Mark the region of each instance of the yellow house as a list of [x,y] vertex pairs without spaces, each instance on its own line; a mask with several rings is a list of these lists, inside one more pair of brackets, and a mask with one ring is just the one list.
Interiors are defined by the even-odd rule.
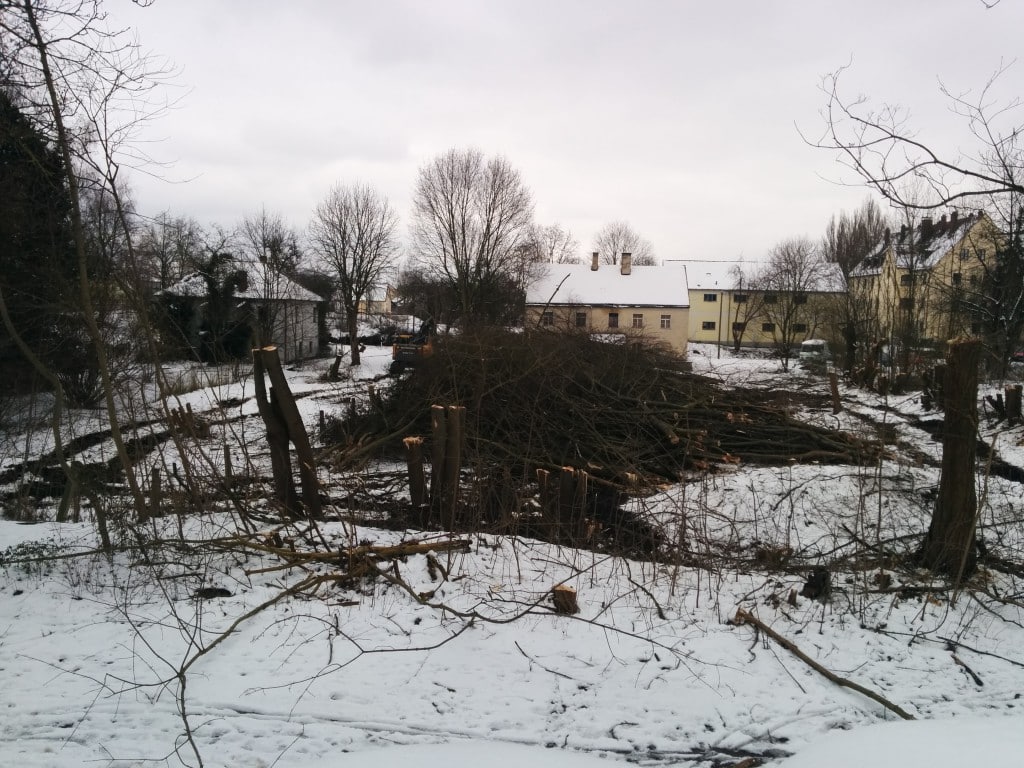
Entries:
[[963,333],[977,334],[982,330],[976,317],[969,309],[982,295],[987,260],[990,265],[1003,237],[998,228],[984,212],[961,215],[955,211],[935,221],[929,216],[915,226],[904,225],[897,234],[888,230],[878,248],[850,273],[850,291],[853,298],[865,307],[874,327],[868,329],[870,335],[880,340],[898,339],[911,344],[943,342]]
[[386,314],[392,314],[393,310],[393,302],[397,295],[397,291],[392,285],[387,285],[383,287],[375,287],[371,289],[368,296],[360,300],[358,307],[359,314],[371,314],[375,315]]
[[678,264],[659,266],[632,266],[631,254],[623,253],[619,265],[600,265],[595,254],[590,265],[550,264],[528,289],[526,300],[526,325],[530,327],[583,331],[593,334],[622,336],[665,344],[682,356],[686,352],[689,308],[685,268]]
[[762,264],[737,261],[710,261],[682,260],[674,263],[683,265],[687,273],[690,307],[688,337],[691,342],[738,346],[770,346],[783,342],[794,346],[809,338],[823,338],[832,342],[836,336],[837,303],[843,294],[840,274],[835,264],[813,263],[793,286],[766,278]]

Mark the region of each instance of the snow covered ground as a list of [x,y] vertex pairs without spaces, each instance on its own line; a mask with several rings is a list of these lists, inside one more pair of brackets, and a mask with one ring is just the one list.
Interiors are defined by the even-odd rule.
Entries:
[[[939,446],[912,422],[925,416],[912,397],[888,398],[844,388],[844,412],[805,410],[806,420],[868,434],[895,424],[900,443],[876,466],[729,467],[635,503],[637,512],[659,520],[696,555],[715,555],[709,567],[643,563],[516,538],[475,535],[468,551],[445,552],[440,535],[326,524],[321,532],[333,549],[361,542],[438,541],[435,563],[423,552],[387,564],[395,578],[320,586],[316,592],[280,597],[305,578],[337,570],[329,563],[283,569],[275,556],[224,549],[192,553],[169,545],[105,557],[77,554],[96,547],[91,525],[0,521],[0,712],[0,764],[36,767],[96,765],[319,766],[551,765],[834,766],[1017,765],[1024,743],[1024,586],[1013,576],[990,570],[960,594],[922,589],[926,575],[843,560],[867,543],[910,552],[927,521]],[[712,347],[692,356],[695,369],[745,386],[825,390],[824,381],[757,356],[718,358]],[[361,392],[388,364],[388,350],[370,348],[359,375],[341,387],[322,383],[315,365],[289,373],[309,424],[352,392]],[[984,535],[991,552],[1020,555],[1021,484],[992,476],[985,483]],[[215,428],[214,439],[253,434],[251,384],[243,381],[183,396],[199,413],[228,401],[235,419]],[[864,687],[918,719],[910,723],[861,693],[838,686],[750,625],[736,622],[739,608],[755,616],[829,671]],[[827,603],[802,597],[803,572],[772,567],[772,558],[833,566],[833,594]],[[189,538],[207,540],[237,531],[226,513],[185,521]],[[986,426],[1002,457],[1021,467],[1023,430]],[[555,615],[546,596],[560,582],[576,588],[581,612],[574,617]],[[204,600],[194,596],[202,586],[223,588],[229,595]],[[159,521],[173,540],[175,520]]]

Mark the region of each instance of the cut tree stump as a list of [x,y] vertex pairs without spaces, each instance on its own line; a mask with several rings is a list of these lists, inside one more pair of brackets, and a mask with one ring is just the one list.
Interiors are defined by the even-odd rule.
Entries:
[[939,489],[930,525],[919,554],[921,564],[930,570],[950,576],[956,584],[975,571],[977,555],[975,536],[977,497],[975,483],[978,416],[977,410],[978,370],[982,346],[978,339],[965,337],[950,340],[942,384],[944,419],[943,447]]
[[[298,512],[298,504],[291,469],[289,441],[294,445],[301,483],[301,497],[306,514],[314,519],[321,517],[322,511],[314,456],[306,429],[282,368],[276,345],[253,349],[254,379],[258,408],[266,426],[278,499],[289,511]],[[269,379],[270,385],[268,398],[264,375]]]
[[560,583],[551,589],[551,597],[554,604],[554,609],[556,613],[564,615],[572,615],[580,612],[577,600],[577,594],[575,589]]
[[403,443],[405,447],[410,490],[410,499],[413,520],[416,525],[425,526],[427,521],[425,502],[426,490],[422,449],[423,437],[411,436],[404,438]]
[[1014,384],[1005,387],[1005,393],[1006,415],[1010,421],[1016,423],[1020,421],[1022,417],[1022,392],[1024,388],[1021,384]]

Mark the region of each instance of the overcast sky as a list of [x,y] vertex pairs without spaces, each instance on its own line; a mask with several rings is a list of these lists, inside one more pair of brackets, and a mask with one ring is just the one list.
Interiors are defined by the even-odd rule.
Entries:
[[[596,231],[609,220],[624,219],[651,241],[659,259],[760,259],[777,241],[796,236],[819,238],[832,214],[857,207],[869,192],[827,152],[807,146],[798,131],[821,133],[822,76],[848,64],[843,91],[907,106],[922,137],[941,147],[960,148],[939,80],[955,91],[979,88],[998,67],[1024,49],[1024,3],[1007,0],[988,10],[981,0],[888,0],[777,2],[766,0],[633,2],[596,0],[291,0],[158,0],[149,8],[115,0],[108,3],[112,23],[136,27],[142,47],[177,66],[172,96],[182,98],[175,109],[146,130],[152,156],[173,164],[160,171],[164,182],[136,174],[132,182],[140,212],[165,211],[230,226],[263,206],[303,230],[315,205],[335,183],[367,182],[387,195],[407,226],[411,192],[420,166],[452,146],[506,156],[533,192],[538,223],[564,225],[579,240],[581,254],[589,253]],[[1020,85],[1024,71],[1022,61],[1003,78],[1003,85]]]

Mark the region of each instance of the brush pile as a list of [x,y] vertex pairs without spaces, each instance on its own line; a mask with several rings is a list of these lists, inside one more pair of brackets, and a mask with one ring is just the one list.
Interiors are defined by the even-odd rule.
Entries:
[[[331,432],[336,467],[350,467],[382,454],[402,456],[402,439],[413,434],[429,438],[431,405],[460,405],[466,408],[464,465],[487,473],[501,468],[519,474],[573,467],[586,470],[592,477],[618,484],[676,482],[684,470],[704,470],[721,463],[777,464],[791,461],[860,464],[877,455],[877,446],[845,434],[810,426],[792,417],[792,403],[763,390],[724,389],[702,377],[691,374],[681,359],[649,344],[601,342],[585,334],[540,332],[513,333],[497,329],[483,329],[441,339],[434,356],[370,399],[368,405],[334,420]],[[825,407],[828,394],[806,395],[801,404]]]

